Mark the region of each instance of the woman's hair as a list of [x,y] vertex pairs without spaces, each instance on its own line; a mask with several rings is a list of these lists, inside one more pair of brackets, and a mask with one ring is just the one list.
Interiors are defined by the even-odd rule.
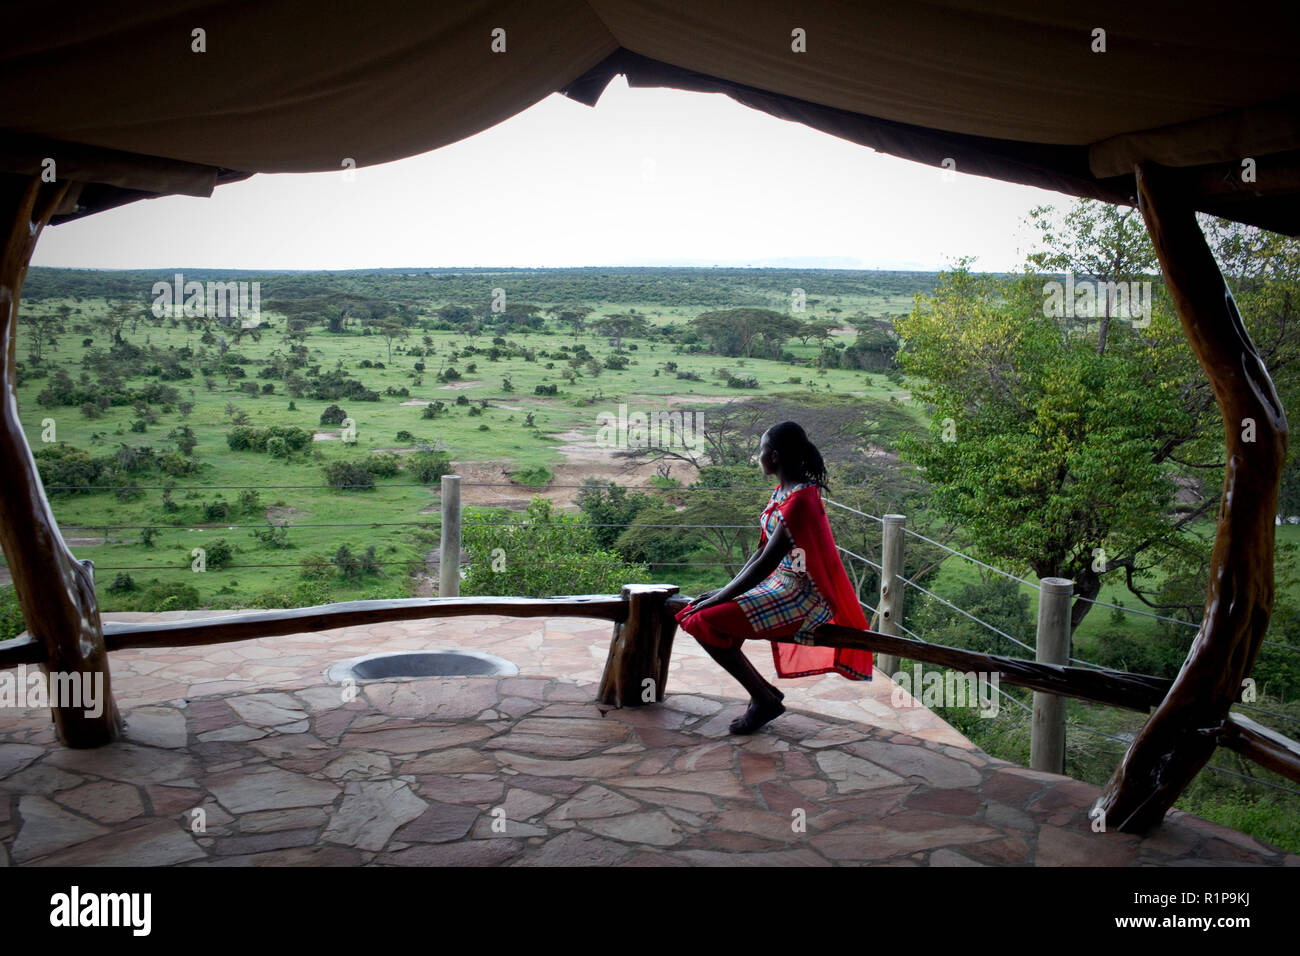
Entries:
[[813,484],[829,492],[825,465],[822,456],[816,447],[808,438],[802,426],[793,421],[785,421],[772,426],[767,432],[771,446],[778,456],[779,467],[790,477]]

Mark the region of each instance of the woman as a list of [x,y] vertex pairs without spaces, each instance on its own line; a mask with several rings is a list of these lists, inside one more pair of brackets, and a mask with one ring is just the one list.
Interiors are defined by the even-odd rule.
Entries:
[[[761,438],[758,459],[764,474],[781,479],[760,519],[761,534],[759,548],[729,584],[719,590],[702,593],[675,616],[682,629],[693,636],[752,696],[745,714],[730,723],[731,734],[750,734],[784,712],[783,694],[760,675],[741,650],[744,639],[771,639],[775,668],[779,677],[790,678],[834,672],[854,680],[871,680],[872,658],[870,651],[811,646],[812,632],[822,624],[832,623],[865,630],[869,629],[854,590],[840,560],[819,493],[827,488],[824,461],[799,424],[787,420],[768,429]],[[797,644],[777,643],[776,638],[788,638]]]

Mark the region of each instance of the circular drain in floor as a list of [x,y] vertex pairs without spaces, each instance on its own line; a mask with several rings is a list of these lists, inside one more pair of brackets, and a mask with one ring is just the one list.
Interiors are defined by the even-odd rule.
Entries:
[[335,682],[374,680],[409,677],[457,676],[512,676],[518,674],[518,667],[507,660],[481,652],[466,650],[378,653],[336,663],[326,671],[327,678]]

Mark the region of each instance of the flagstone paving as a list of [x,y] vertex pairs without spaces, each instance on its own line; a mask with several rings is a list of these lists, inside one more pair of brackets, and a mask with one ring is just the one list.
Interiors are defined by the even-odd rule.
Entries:
[[[781,682],[789,711],[755,736],[729,736],[726,725],[744,709],[738,691],[689,638],[677,642],[665,701],[623,710],[593,703],[608,641],[608,626],[570,620],[481,618],[368,627],[201,648],[114,652],[111,658],[115,691],[127,719],[124,739],[105,748],[72,751],[57,744],[47,710],[0,711],[0,864],[45,865],[964,865],[1298,865],[1300,857],[1178,810],[1148,836],[1093,831],[1089,813],[1099,788],[991,758],[926,709],[895,706],[886,675],[864,684],[832,676]],[[434,648],[482,649],[518,663],[520,676],[401,679],[344,686],[323,678],[328,665],[366,652]],[[756,644],[750,656],[771,677],[770,652]]]

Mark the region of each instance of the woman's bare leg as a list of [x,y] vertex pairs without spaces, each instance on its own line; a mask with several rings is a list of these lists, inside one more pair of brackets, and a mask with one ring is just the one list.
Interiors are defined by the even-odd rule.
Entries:
[[740,683],[750,693],[751,701],[745,714],[733,721],[730,726],[731,732],[744,734],[751,733],[785,711],[782,701],[785,695],[772,685],[757,671],[739,646],[724,649],[700,641],[706,652]]

